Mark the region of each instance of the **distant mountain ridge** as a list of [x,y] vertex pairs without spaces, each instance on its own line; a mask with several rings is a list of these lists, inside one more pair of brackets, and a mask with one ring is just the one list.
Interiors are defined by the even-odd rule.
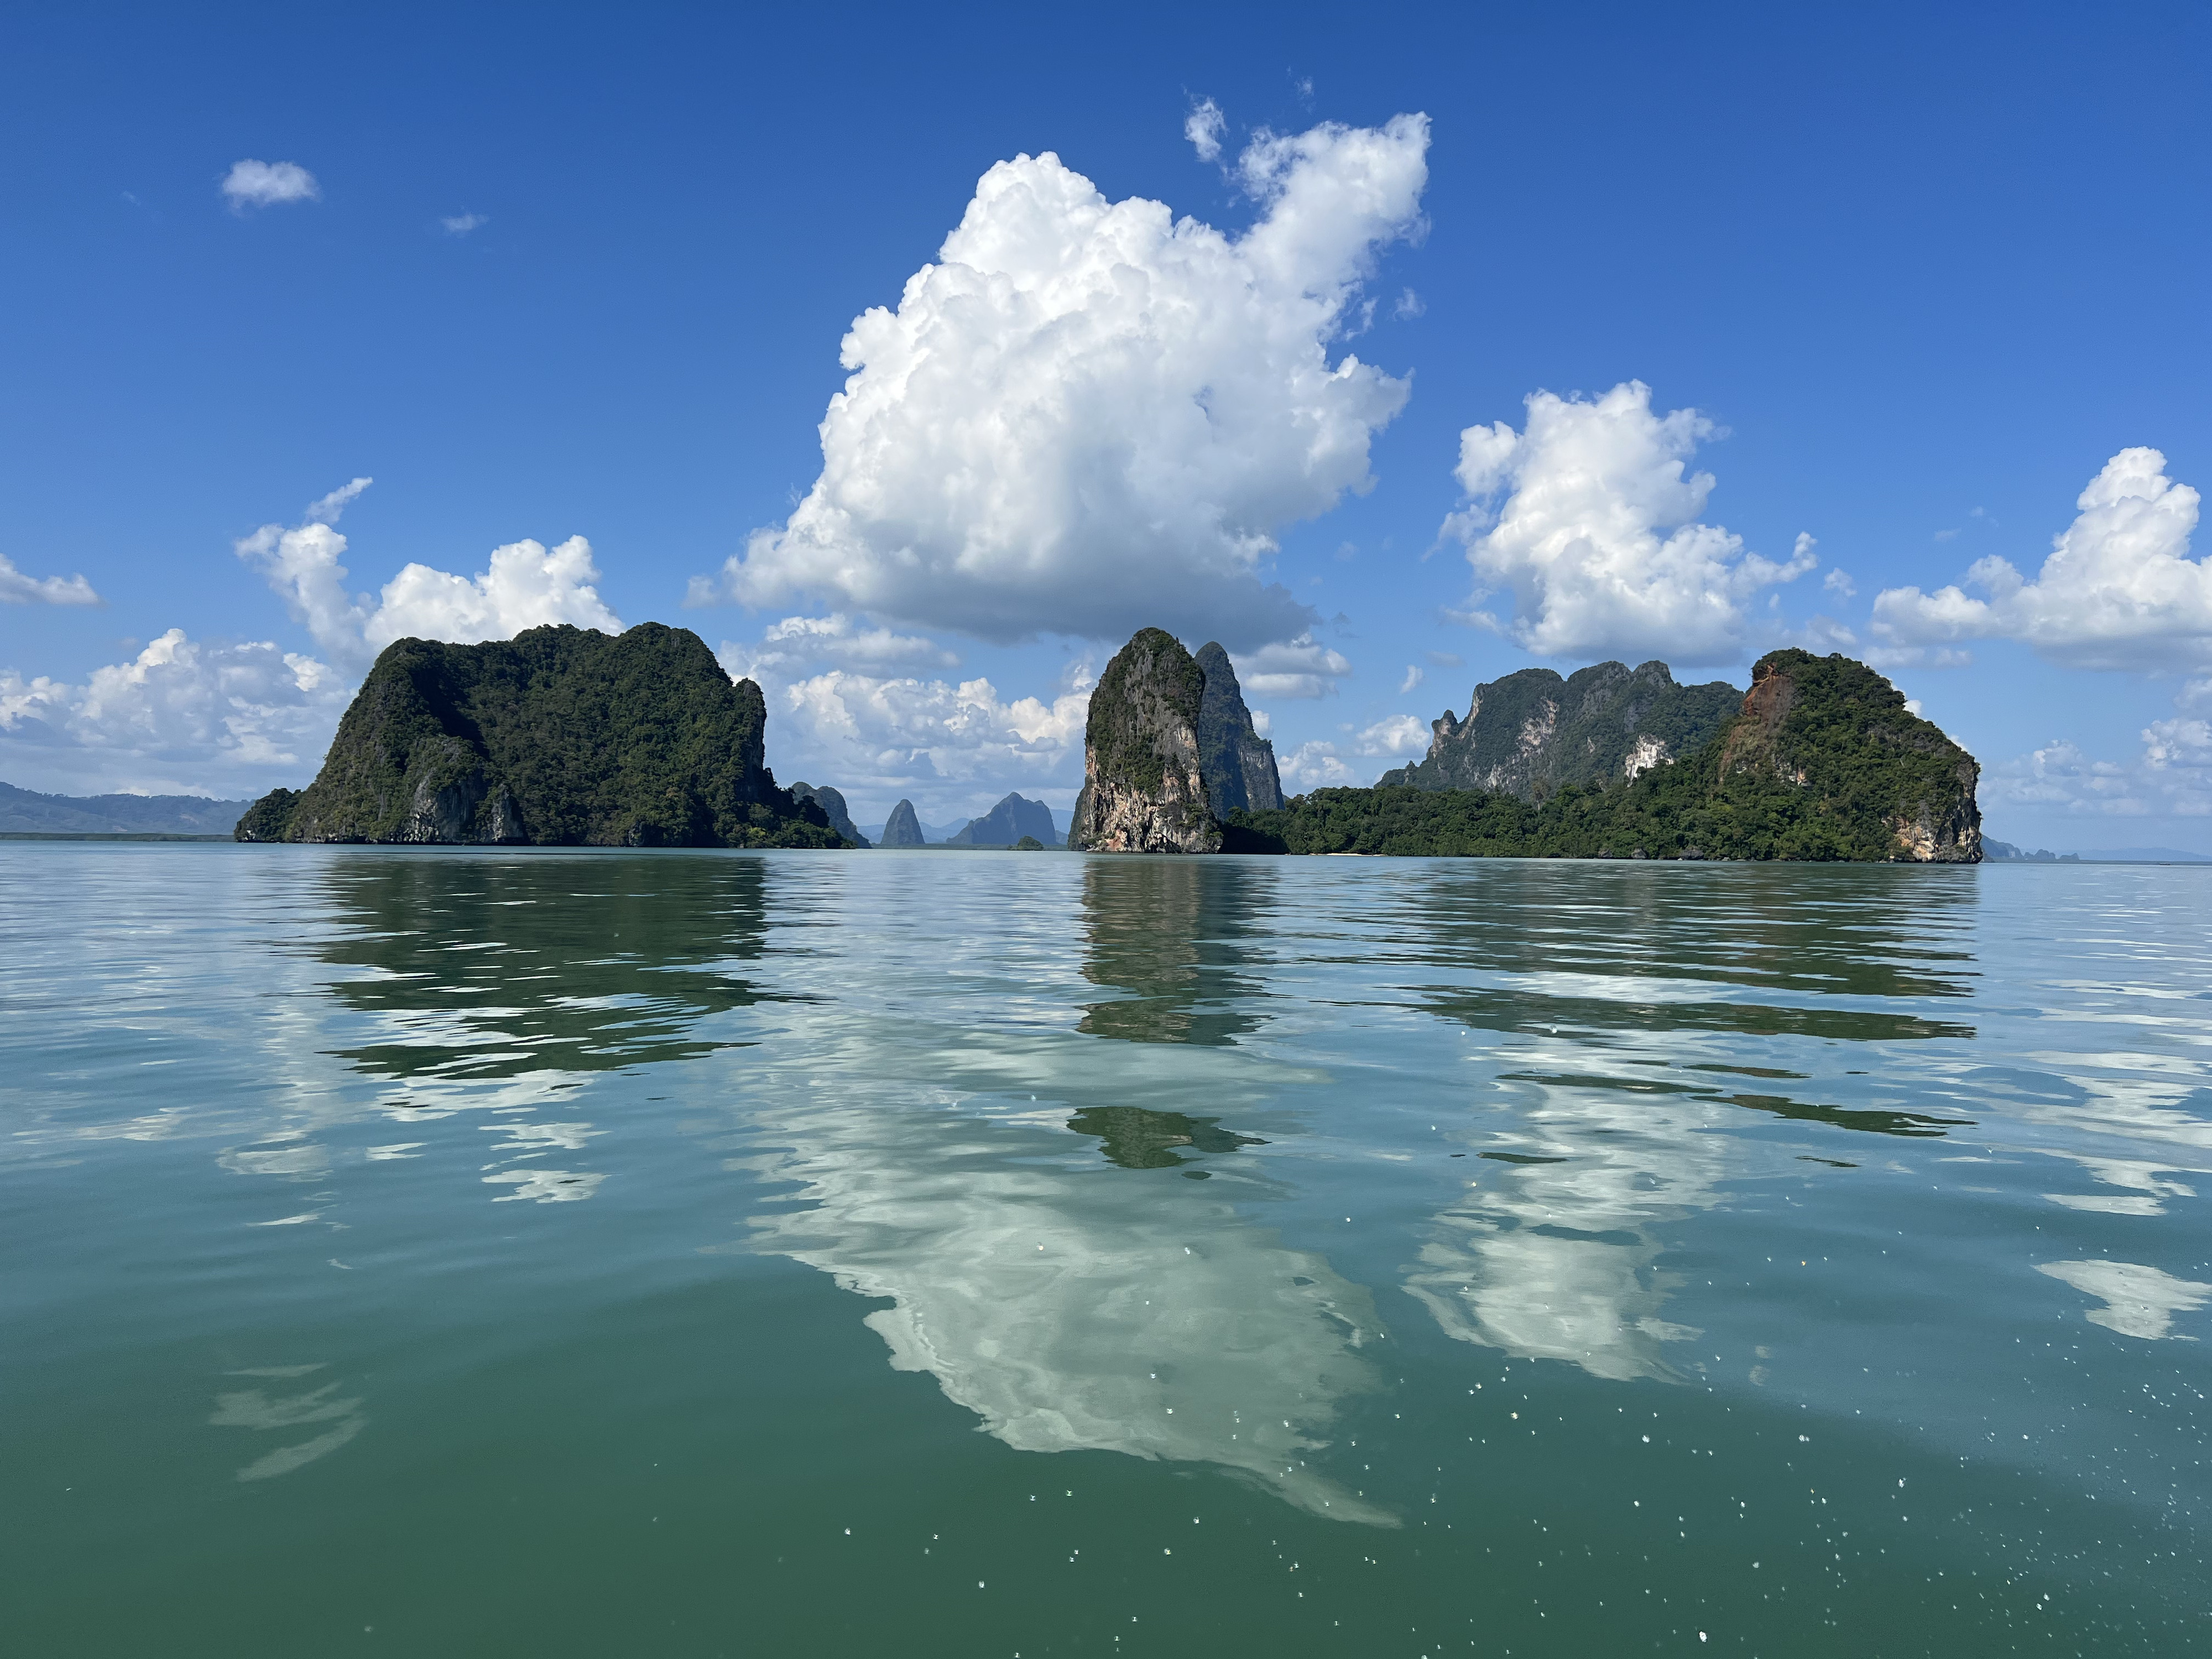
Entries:
[[1616,660],[1594,665],[1564,678],[1550,668],[1529,668],[1476,687],[1464,721],[1449,709],[1432,724],[1433,740],[1423,761],[1385,773],[1376,786],[1484,791],[1538,801],[1564,786],[1632,779],[1654,766],[1679,760],[1705,744],[1737,711],[1745,692],[1723,681],[1685,687],[1675,682],[1667,664],[1654,659],[1632,669]]
[[136,834],[229,835],[252,802],[185,795],[146,796],[119,794],[79,797],[41,793],[0,782],[0,834]]
[[971,820],[951,837],[947,844],[956,846],[1012,846],[1026,836],[1049,848],[1060,842],[1048,805],[1011,792],[985,814]]

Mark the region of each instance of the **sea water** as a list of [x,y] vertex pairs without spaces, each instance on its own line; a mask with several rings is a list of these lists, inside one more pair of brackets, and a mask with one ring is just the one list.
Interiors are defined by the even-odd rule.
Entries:
[[27,844],[0,851],[0,1556],[7,1650],[27,1655],[1847,1655],[2184,1652],[2209,1641],[2212,1382],[2212,869],[2040,866],[1923,869],[1367,860],[1138,860],[990,853],[719,854]]

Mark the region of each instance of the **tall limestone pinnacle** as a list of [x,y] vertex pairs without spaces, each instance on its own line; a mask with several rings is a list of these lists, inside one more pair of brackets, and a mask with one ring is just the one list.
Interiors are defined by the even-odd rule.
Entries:
[[885,848],[919,848],[926,844],[917,816],[910,800],[902,798],[892,810],[881,832],[878,844]]
[[1272,741],[1258,736],[1227,652],[1218,642],[1209,642],[1200,649],[1194,659],[1205,678],[1198,729],[1200,763],[1212,813],[1222,819],[1236,810],[1269,811],[1280,807],[1283,799]]
[[757,684],[730,679],[705,643],[691,632],[646,623],[616,636],[568,625],[539,626],[507,640],[466,646],[409,638],[385,648],[345,714],[315,781],[304,791],[276,790],[249,809],[235,832],[239,841],[570,845],[835,848],[844,844],[821,807],[779,787],[764,763],[765,701]]
[[1206,684],[1206,674],[1177,640],[1159,629],[1140,629],[1107,665],[1091,696],[1086,731],[1085,781],[1074,808],[1067,843],[1073,849],[1107,852],[1203,854],[1218,852],[1222,844],[1201,764],[1199,733]]

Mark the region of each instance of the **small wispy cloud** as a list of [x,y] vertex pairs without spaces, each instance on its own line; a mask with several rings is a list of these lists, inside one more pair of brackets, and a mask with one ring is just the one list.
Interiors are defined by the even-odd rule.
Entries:
[[1226,129],[1225,117],[1214,100],[1209,97],[1196,103],[1187,116],[1184,133],[1201,161],[1211,163],[1218,161]]
[[1425,303],[1413,288],[1406,287],[1394,307],[1394,316],[1400,320],[1408,320],[1420,317],[1425,313]]
[[1424,671],[1419,665],[1407,665],[1399,689],[1400,696],[1409,693],[1421,684],[1425,678]]
[[440,222],[446,232],[453,236],[465,236],[489,222],[489,216],[470,211],[459,215],[442,216]]
[[273,163],[252,159],[237,161],[221,181],[220,189],[234,212],[242,213],[249,207],[261,207],[320,199],[319,181],[306,168],[290,161]]
[[5,555],[0,555],[0,604],[45,604],[62,605],[98,605],[105,603],[83,576],[34,578],[21,572]]
[[1856,590],[1855,583],[1848,574],[1838,568],[1832,568],[1826,573],[1822,584],[1825,590],[1844,599],[1848,599],[1855,595]]

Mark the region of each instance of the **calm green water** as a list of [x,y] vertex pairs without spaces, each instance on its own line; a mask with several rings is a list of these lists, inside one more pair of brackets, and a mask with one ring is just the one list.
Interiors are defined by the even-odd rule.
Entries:
[[585,854],[38,844],[0,850],[0,1528],[6,1649],[26,1655],[1419,1655],[2182,1653],[2211,1644],[2212,1375],[2212,869],[1810,869],[1358,860],[1107,860],[1052,855]]

